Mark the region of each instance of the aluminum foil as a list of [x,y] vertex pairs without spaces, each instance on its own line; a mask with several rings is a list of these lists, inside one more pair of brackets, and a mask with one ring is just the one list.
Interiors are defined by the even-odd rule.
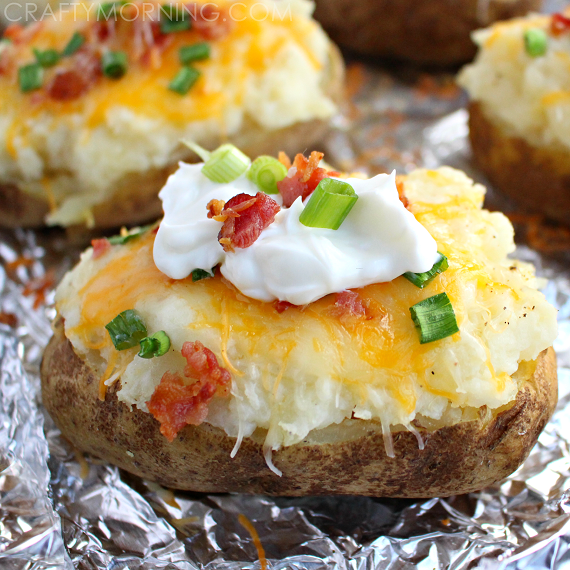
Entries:
[[[564,229],[551,226],[539,218],[520,216],[514,206],[491,190],[489,203],[515,215],[523,239],[516,255],[535,263],[540,274],[550,278],[544,293],[559,309],[560,334],[555,347],[559,356],[560,400],[555,416],[547,426],[525,464],[506,481],[477,493],[445,499],[414,501],[353,497],[312,497],[289,499],[239,495],[201,495],[167,491],[99,461],[76,453],[62,437],[41,406],[38,373],[42,350],[49,338],[54,284],[77,258],[79,251],[62,233],[21,231],[0,233],[0,323],[0,357],[0,569],[209,569],[254,569],[263,567],[251,536],[238,517],[245,514],[257,531],[271,569],[339,570],[504,568],[563,569],[570,561],[570,240]],[[464,97],[448,75],[422,74],[412,70],[388,69],[355,63],[349,67],[350,105],[343,111],[328,142],[326,158],[339,168],[375,172],[390,170],[408,171],[416,166],[449,164],[463,168],[480,181],[484,179],[470,164]],[[546,244],[536,236],[551,235]],[[542,248],[535,252],[528,244]]]

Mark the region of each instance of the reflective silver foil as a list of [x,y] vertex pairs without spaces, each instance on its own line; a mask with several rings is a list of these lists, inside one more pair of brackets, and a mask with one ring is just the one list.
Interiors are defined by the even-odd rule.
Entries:
[[[505,568],[529,569],[564,568],[570,561],[570,252],[561,247],[550,258],[521,244],[516,255],[535,263],[540,274],[550,278],[544,294],[559,308],[560,334],[555,346],[559,359],[560,401],[555,416],[547,426],[525,464],[507,480],[478,493],[446,499],[404,501],[359,497],[313,497],[289,499],[239,495],[205,496],[164,490],[94,459],[76,455],[41,408],[38,373],[42,350],[49,339],[53,283],[74,263],[80,250],[67,244],[65,236],[54,231],[42,233],[20,231],[0,234],[0,316],[17,326],[0,325],[0,569],[183,569],[252,569],[262,567],[250,533],[237,520],[241,513],[255,525],[271,569],[339,570]],[[326,158],[338,168],[375,172],[389,170],[408,171],[416,166],[450,164],[464,169],[477,179],[484,181],[470,163],[464,96],[452,85],[451,76],[419,74],[409,70],[385,70],[373,65],[353,64],[348,71],[352,102],[345,110],[328,142]],[[509,213],[517,210],[491,190],[489,197],[491,206],[499,204]],[[19,265],[22,256],[30,261]]]

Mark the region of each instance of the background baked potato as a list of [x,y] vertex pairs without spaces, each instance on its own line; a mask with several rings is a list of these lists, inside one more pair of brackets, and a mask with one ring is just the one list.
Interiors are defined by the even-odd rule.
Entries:
[[493,22],[523,15],[532,10],[539,10],[542,0],[326,0],[316,0],[315,18],[320,21],[335,42],[342,47],[362,55],[406,60],[422,64],[452,65],[471,60],[477,50],[470,37],[470,32]]

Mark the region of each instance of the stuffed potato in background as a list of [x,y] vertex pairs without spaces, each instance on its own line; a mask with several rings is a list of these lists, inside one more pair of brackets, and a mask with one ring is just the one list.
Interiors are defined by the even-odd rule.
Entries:
[[24,28],[12,27],[7,33],[11,43],[3,46],[0,69],[0,224],[5,226],[84,225],[100,228],[134,224],[158,217],[161,211],[157,193],[180,159],[190,157],[190,151],[179,142],[187,138],[210,148],[229,138],[251,154],[276,152],[280,147],[295,153],[322,136],[341,96],[343,65],[337,50],[311,16],[312,5],[304,0],[235,3],[225,0],[214,7],[209,3],[186,4],[190,16],[182,9],[165,15],[160,2],[127,3],[117,17],[84,3],[53,18]]
[[497,188],[532,213],[540,212],[554,219],[568,223],[570,219],[570,66],[570,9],[564,12],[546,16],[534,15],[497,24],[473,35],[480,49],[475,61],[463,69],[458,78],[459,84],[466,89],[470,97],[470,137],[473,154],[478,167],[485,173]]
[[540,9],[543,0],[316,0],[315,17],[336,42],[342,47],[359,54],[373,57],[392,58],[419,63],[450,66],[470,60],[475,55],[476,49],[470,37],[471,31],[496,21],[523,15],[530,11]]

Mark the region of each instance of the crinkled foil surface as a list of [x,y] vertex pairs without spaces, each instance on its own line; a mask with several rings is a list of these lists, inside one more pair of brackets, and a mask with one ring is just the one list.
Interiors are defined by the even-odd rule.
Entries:
[[[77,454],[62,437],[41,406],[38,372],[42,351],[49,338],[54,284],[75,261],[80,251],[59,232],[6,231],[0,235],[0,322],[0,367],[0,569],[37,569],[245,569],[262,567],[250,533],[238,521],[239,514],[247,516],[257,530],[271,569],[327,570],[508,568],[561,569],[570,563],[570,231],[521,213],[490,189],[487,203],[511,214],[521,237],[517,255],[535,263],[539,273],[550,279],[544,293],[559,309],[560,335],[555,345],[559,359],[560,401],[557,410],[525,464],[503,483],[470,495],[420,501],[349,497],[286,499],[239,495],[198,495],[164,490],[94,459]],[[453,164],[485,183],[470,161],[464,96],[453,85],[452,76],[381,68],[372,64],[352,63],[348,73],[351,101],[329,139],[326,158],[337,167],[374,173],[397,168],[401,173],[420,165]]]

